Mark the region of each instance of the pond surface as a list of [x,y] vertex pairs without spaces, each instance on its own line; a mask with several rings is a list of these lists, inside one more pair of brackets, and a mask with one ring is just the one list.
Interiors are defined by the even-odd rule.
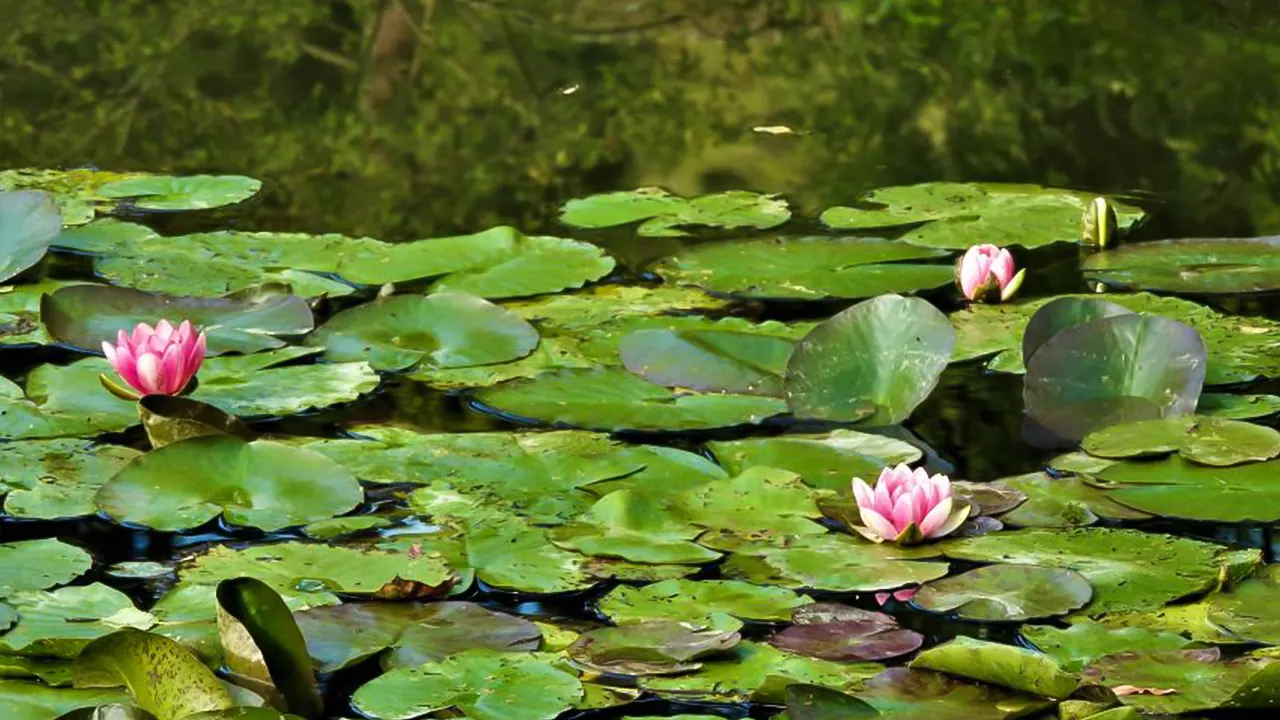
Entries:
[[[100,169],[124,176],[0,174],[0,190],[38,188],[58,197],[65,231],[8,277],[0,327],[0,434],[1,550],[50,570],[43,583],[0,568],[0,629],[0,697],[31,704],[34,719],[114,700],[37,687],[69,685],[71,662],[87,642],[126,624],[177,639],[224,671],[212,589],[222,579],[260,575],[295,611],[321,676],[326,717],[412,717],[452,707],[478,720],[676,716],[825,718],[877,710],[883,718],[1054,716],[1059,700],[1086,718],[1078,678],[1132,691],[1120,700],[1146,713],[1209,712],[1246,718],[1280,700],[1280,681],[1265,648],[1280,644],[1269,610],[1277,595],[1270,527],[1280,519],[1274,379],[1280,376],[1280,253],[1266,242],[1163,249],[1164,238],[1257,238],[1280,230],[1280,9],[1264,2],[1102,2],[979,4],[894,0],[607,0],[153,3],[115,1],[71,11],[28,2],[0,44],[0,168]],[[161,317],[158,306],[115,291],[72,291],[85,281],[204,299],[276,282],[215,308],[163,305],[171,320],[208,311],[212,350],[191,397],[244,419],[257,440],[185,441],[156,454],[132,407],[99,387],[101,328]],[[901,370],[888,383],[923,388],[914,402],[884,401],[862,425],[828,397],[806,418],[787,413],[787,360],[796,341],[857,302],[894,293],[918,297],[899,309],[909,330],[937,315],[958,335],[936,355],[941,375]],[[1084,434],[1047,448],[1026,432],[1023,376],[1068,408],[1108,373],[1171,378],[1160,351],[1200,341],[1197,426],[1143,427],[1134,438]],[[851,479],[901,461],[1002,490],[987,497],[975,488],[965,536],[893,552],[850,533]],[[1098,330],[1051,373],[1023,358],[1023,327],[1051,297],[1089,294],[1192,329],[1143,324],[1133,345],[1107,345]],[[965,247],[988,240],[1010,246],[1028,276],[1011,309],[969,308],[950,283],[950,265]],[[858,375],[911,366],[891,345],[873,356],[861,349],[892,332],[889,323],[814,350],[834,395],[855,400]],[[1082,249],[1077,223],[1094,194],[1112,199],[1125,245]],[[957,635],[1048,652],[1053,669],[985,647],[943,645]],[[142,185],[148,176],[245,176],[262,186]],[[876,204],[868,191],[936,182],[1020,184],[955,186]],[[876,599],[923,583],[922,600]],[[664,187],[610,205],[601,194]],[[628,638],[601,628],[659,622]],[[903,276],[839,275],[868,264]],[[409,585],[388,611],[391,579]],[[316,542],[349,554],[304,555]],[[899,667],[941,645],[909,675]],[[857,219],[886,208],[902,221]],[[810,684],[861,699],[811,695]],[[41,545],[52,537],[89,552]],[[492,708],[469,696],[497,691]]]

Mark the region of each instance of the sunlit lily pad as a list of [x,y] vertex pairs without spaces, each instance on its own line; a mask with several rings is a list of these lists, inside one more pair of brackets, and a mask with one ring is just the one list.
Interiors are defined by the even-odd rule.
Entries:
[[807,236],[704,244],[689,247],[656,265],[654,270],[670,283],[700,287],[711,292],[746,298],[765,299],[818,300],[829,298],[865,298],[887,293],[908,293],[941,287],[953,281],[954,270],[950,265],[901,262],[945,257],[948,253],[877,238]]
[[0,650],[24,655],[49,656],[69,659],[75,658],[83,647],[93,640],[125,627],[147,629],[156,622],[153,616],[136,608],[128,596],[105,585],[95,583],[90,585],[66,587],[51,591],[28,591],[11,594],[6,600],[19,614],[19,622],[6,633],[0,635]]
[[187,718],[199,713],[227,710],[234,705],[232,695],[215,674],[195,656],[176,642],[163,636],[134,629],[124,629],[95,640],[84,648],[73,666],[74,684],[78,687],[125,687],[139,706],[161,718]]
[[177,177],[157,175],[117,180],[100,186],[97,191],[102,197],[114,199],[131,199],[130,207],[151,210],[200,210],[235,204],[255,195],[263,184],[258,180],[242,176],[220,176],[202,175]]
[[583,695],[582,685],[574,674],[558,665],[554,655],[531,653],[501,653],[488,650],[468,650],[437,663],[428,663],[418,668],[405,668],[394,670],[359,687],[352,700],[353,706],[365,716],[379,720],[406,720],[449,708],[456,708],[472,720],[551,720],[570,708]]
[[1114,464],[1099,473],[1098,478],[1106,485],[1108,497],[1122,504],[1153,515],[1219,522],[1280,522],[1280,460],[1229,467],[1216,467],[1197,464],[1178,456],[1157,462],[1128,461]]
[[1280,396],[1271,395],[1249,394],[1202,393],[1196,411],[1198,415],[1237,420],[1249,420],[1267,417],[1280,413]]
[[129,463],[99,490],[94,502],[117,521],[171,532],[194,528],[220,515],[233,524],[273,530],[337,516],[350,510],[364,498],[357,479],[343,467],[316,452],[267,441],[248,442],[235,436],[204,436],[169,444]]
[[41,260],[49,249],[51,243],[61,230],[63,219],[51,195],[42,192],[28,191],[0,192],[0,281],[8,280]]
[[5,679],[0,679],[0,705],[4,706],[7,720],[47,720],[78,709],[89,709],[108,704],[128,702],[129,697],[123,690],[114,688],[90,689],[54,688],[40,683]]
[[798,416],[831,420],[853,421],[864,419],[867,425],[888,425],[901,423],[934,390],[951,354],[955,334],[945,316],[924,300],[887,294],[853,306],[818,326],[796,346],[787,367],[786,382],[787,403]]
[[12,542],[0,544],[0,598],[26,591],[40,590],[69,582],[89,570],[93,560],[89,554],[78,547],[50,538],[46,539]]
[[1037,648],[1058,660],[1067,671],[1076,672],[1096,659],[1111,654],[1125,652],[1144,652],[1181,649],[1190,645],[1192,641],[1175,632],[1154,630],[1141,627],[1111,628],[1092,622],[1082,622],[1064,629],[1047,625],[1030,625],[1022,628],[1019,633]]
[[1071,569],[1083,575],[1094,589],[1094,596],[1086,611],[1092,613],[1123,610],[1152,609],[1177,599],[1209,590],[1216,584],[1227,550],[1216,545],[1178,537],[1119,529],[1081,528],[1066,530],[1036,529],[998,533],[946,541],[939,548],[950,558],[983,562],[1010,562]]
[[129,461],[141,454],[132,448],[110,445],[96,445],[84,440],[55,439],[6,443],[0,446],[0,472],[3,476],[0,486],[9,490],[4,500],[4,511],[15,517],[38,519],[58,519],[92,514],[98,510],[92,499],[99,487]]
[[975,569],[959,575],[929,582],[922,586],[910,601],[916,606],[933,612],[952,613],[961,619],[984,621],[1019,621],[1063,615],[1087,605],[1092,596],[1092,588],[1083,576],[1069,569],[1017,564],[996,564]]
[[862,592],[890,590],[935,580],[947,574],[948,563],[920,561],[937,551],[904,549],[889,545],[880,545],[846,535],[802,536],[776,547],[766,546],[739,549],[723,567],[723,572],[728,576],[760,583],[774,584],[795,589],[808,589],[835,592]]
[[809,598],[785,589],[734,581],[714,580],[697,581],[683,580],[670,580],[638,588],[623,585],[613,589],[599,601],[600,611],[615,623],[622,624],[655,620],[673,620],[734,630],[738,628],[743,620],[789,622],[795,609],[811,602]]
[[778,648],[790,652],[835,661],[867,661],[882,660],[907,654],[919,648],[924,640],[920,634],[900,627],[891,616],[834,603],[815,603],[796,608],[793,614],[793,625],[770,638],[769,643]]
[[1206,294],[1260,292],[1280,288],[1280,238],[1273,237],[1250,238],[1178,239],[1128,244],[1111,251],[1091,255],[1083,265],[1087,278],[1114,285],[1166,292]]
[[629,489],[619,489],[607,494],[575,521],[558,529],[551,537],[557,545],[588,555],[619,558],[640,563],[702,564],[717,560],[721,555],[692,541],[702,530],[680,514],[673,511],[659,494]]
[[852,477],[873,478],[886,466],[916,462],[923,452],[911,444],[890,437],[847,430],[836,430],[827,434],[815,435],[797,434],[726,441],[714,441],[707,444],[718,461],[731,473],[739,473],[749,467],[762,466],[785,469],[799,474],[812,487],[844,491],[849,489]]
[[478,391],[474,397],[481,409],[518,420],[605,430],[674,431],[708,429],[757,423],[786,411],[786,403],[776,398],[727,394],[698,394],[673,391],[648,382],[624,370],[562,370],[543,374],[527,380],[515,380]]
[[324,347],[326,358],[336,362],[365,361],[378,370],[401,370],[421,362],[444,368],[488,365],[518,359],[530,353],[538,343],[537,331],[525,321],[496,305],[472,295],[457,293],[437,293],[426,296],[402,295],[381,299],[340,312],[318,329],[307,341],[311,344]]
[[725,331],[675,331],[654,329],[638,331],[625,336],[619,346],[623,362],[629,370],[656,384],[702,391],[713,391],[776,396],[782,394],[782,377],[794,344],[789,338],[766,335]]
[[1276,617],[1275,609],[1280,599],[1280,566],[1268,565],[1253,577],[1226,592],[1216,593],[1206,598],[1205,602],[1208,606],[1208,618],[1211,622],[1236,636],[1246,640],[1274,645],[1280,644],[1280,618]]
[[787,203],[775,196],[743,191],[731,191],[690,198],[675,196],[661,189],[649,187],[633,190],[599,194],[568,201],[561,211],[560,221],[572,227],[596,229],[626,225],[643,221],[636,230],[638,235],[650,237],[682,236],[687,234],[681,227],[706,227],[725,229],[746,227],[766,229],[785,223],[791,216]]
[[98,352],[104,341],[115,342],[118,330],[129,332],[141,321],[153,325],[161,318],[176,324],[186,319],[208,334],[209,354],[232,352],[250,353],[284,346],[278,335],[303,335],[313,328],[312,312],[304,300],[275,288],[259,288],[222,298],[178,297],[159,295],[121,287],[85,284],[66,287],[46,296],[40,306],[41,319],[54,340],[80,349]]
[[1099,658],[1083,670],[1083,678],[1113,689],[1122,686],[1151,689],[1157,692],[1135,692],[1122,695],[1121,702],[1147,712],[1175,714],[1232,707],[1261,709],[1273,707],[1280,699],[1280,688],[1275,681],[1276,671],[1269,668],[1268,661],[1244,659],[1223,663],[1218,648],[1117,653]]
[[1110,459],[1159,455],[1179,452],[1183,458],[1198,464],[1223,467],[1267,460],[1280,455],[1280,433],[1271,428],[1242,421],[1202,417],[1184,416],[1117,425],[1097,431],[1085,437],[1082,446],[1089,454]]
[[812,521],[821,517],[812,489],[795,474],[774,468],[751,467],[732,479],[708,484],[690,491],[680,498],[679,502],[691,522],[712,530],[720,530],[743,537],[793,537],[826,534],[826,529]]
[[911,669],[932,670],[987,683],[1019,692],[1055,699],[1062,699],[1072,694],[1080,685],[1079,681],[1049,656],[1024,648],[960,636],[946,643],[923,651],[910,664]]
[[736,631],[704,628],[673,620],[653,620],[593,630],[583,633],[576,642],[567,649],[567,654],[577,665],[590,671],[634,676],[678,674],[698,669],[697,660],[727,652],[739,643],[740,637]]
[[1137,520],[1150,518],[1148,514],[1128,507],[1113,500],[1102,490],[1073,476],[1057,477],[1044,472],[1038,472],[1000,479],[998,484],[1026,494],[1026,500],[1013,509],[1000,515],[1000,520],[1007,525],[1018,527],[1080,527],[1094,524],[1101,518],[1113,520]]

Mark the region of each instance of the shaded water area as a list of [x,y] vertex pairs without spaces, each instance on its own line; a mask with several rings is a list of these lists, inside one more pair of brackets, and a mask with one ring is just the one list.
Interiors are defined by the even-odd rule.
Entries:
[[[832,233],[815,219],[827,207],[850,204],[872,188],[936,181],[1030,183],[1114,195],[1144,208],[1150,216],[1128,239],[1243,237],[1280,233],[1280,7],[1270,2],[1108,0],[981,2],[933,0],[420,0],[146,2],[142,0],[1,2],[0,119],[0,168],[91,168],[184,175],[229,173],[262,179],[263,191],[245,203],[215,210],[126,216],[167,236],[221,230],[333,233],[398,242],[476,232],[497,225],[594,243],[619,262],[603,283],[658,286],[652,263],[705,241]],[[930,469],[979,483],[1040,470],[1056,453],[1022,443],[1022,378],[971,362],[949,366],[933,393],[892,436],[920,447]],[[792,220],[768,231],[695,231],[688,237],[640,237],[632,227],[574,231],[557,221],[564,202],[596,193],[649,186],[688,196],[738,189],[778,194],[792,205]],[[0,515],[0,542],[56,537],[91,551],[95,567],[78,582],[102,581],[148,608],[174,581],[120,579],[104,569],[122,561],[174,562],[215,546],[306,538],[300,530],[265,532],[216,520],[189,532],[167,533],[90,518],[41,522]],[[478,409],[467,392],[439,390],[404,375],[384,373],[379,388],[354,403],[251,423],[260,434],[341,439],[356,425],[390,425],[440,433],[522,430],[529,425]],[[541,597],[477,586],[458,597],[539,620],[602,621],[596,602],[620,583],[610,579],[584,592]],[[1024,298],[1093,291],[1079,271],[1080,247],[1059,245],[1018,254],[1028,269]],[[959,634],[1024,645],[1016,625],[948,619],[895,602],[887,610],[931,647]],[[1270,527],[1169,519],[1102,522],[1263,550],[1273,560]],[[679,703],[648,696],[637,704],[571,715],[582,720],[684,714],[767,717],[777,703]],[[837,428],[781,422],[693,433],[618,433],[622,441],[673,446],[714,459],[705,442]],[[735,301],[720,313],[757,321],[820,321],[853,304],[851,299],[816,302]],[[393,518],[394,527],[356,537],[393,537],[428,525],[405,510],[403,487],[369,484],[360,512]],[[17,382],[44,363],[66,364],[83,354],[53,346],[0,349],[0,373]],[[329,676],[325,689],[331,717],[352,716],[350,693],[382,672],[372,659]],[[1195,298],[1229,314],[1280,319],[1274,293]],[[37,272],[56,279],[93,278],[92,261],[67,253],[46,260]],[[373,298],[373,287],[315,303],[316,323]],[[872,593],[814,592],[813,597],[878,610]],[[950,287],[919,293],[947,314],[964,306]],[[136,426],[104,439],[145,451],[147,436]],[[743,637],[765,639],[781,624],[748,622]],[[1275,394],[1277,384],[1263,380],[1230,389]],[[721,577],[715,562],[695,578]],[[951,574],[978,566],[959,559]]]

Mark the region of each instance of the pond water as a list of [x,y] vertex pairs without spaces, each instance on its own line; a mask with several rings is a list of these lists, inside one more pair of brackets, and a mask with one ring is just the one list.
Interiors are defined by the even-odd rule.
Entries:
[[[1137,711],[1250,717],[1280,701],[1279,631],[1268,615],[1279,595],[1270,527],[1280,520],[1280,398],[1280,251],[1268,241],[1165,247],[1167,238],[1257,238],[1280,230],[1280,8],[1258,1],[950,3],[933,0],[431,0],[154,3],[108,0],[68,12],[52,3],[25,3],[0,48],[0,190],[42,189],[57,197],[64,229],[28,261],[4,247],[7,291],[0,295],[0,455],[0,557],[0,697],[35,719],[126,698],[91,686],[82,647],[124,625],[177,639],[226,676],[213,587],[234,576],[260,577],[294,609],[321,679],[322,717],[410,718],[450,709],[477,720],[698,716],[927,718],[1092,717],[1117,699],[1076,685],[1099,681]],[[184,315],[218,329],[191,397],[246,420],[254,443],[228,436],[160,445],[96,379],[106,362],[83,359],[120,326]],[[904,460],[976,484],[963,536],[899,551],[850,533],[851,480]],[[949,278],[963,249],[987,240],[1009,246],[1028,275],[1013,305],[969,308]],[[1101,306],[1085,298],[1056,317],[1024,384],[1023,329],[1038,308],[1062,295],[1097,296],[1143,315],[1081,322]],[[1056,430],[1145,418],[1178,405],[1190,419],[1032,443],[1023,407]],[[1083,248],[1078,223],[1095,195],[1111,198],[1124,245]],[[868,305],[860,327],[828,320],[867,299],[897,293],[923,299]],[[87,281],[224,303],[146,301],[124,290],[73,289]],[[791,348],[815,327],[837,329],[800,369]],[[990,646],[945,645],[957,635],[1032,650],[1009,660]],[[97,647],[98,663],[139,663],[143,652]],[[926,338],[936,315],[956,346]],[[875,595],[925,585],[914,602]],[[240,177],[155,183],[148,175]],[[862,384],[874,374],[913,400]],[[123,173],[15,174],[17,168]],[[896,196],[868,191],[946,182]]]

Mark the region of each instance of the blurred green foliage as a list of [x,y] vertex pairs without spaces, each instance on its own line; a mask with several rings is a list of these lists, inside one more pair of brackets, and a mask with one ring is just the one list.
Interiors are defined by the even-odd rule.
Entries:
[[601,190],[655,183],[686,193],[737,187],[785,192],[809,211],[844,201],[873,186],[939,179],[1020,181],[1159,194],[1171,232],[1230,234],[1280,230],[1280,3],[1266,0],[418,0],[0,0],[0,166],[77,166],[181,172],[214,171],[250,174],[267,180],[270,189],[246,221],[260,228],[360,233],[395,240],[474,229],[500,222],[547,228],[563,200]]

